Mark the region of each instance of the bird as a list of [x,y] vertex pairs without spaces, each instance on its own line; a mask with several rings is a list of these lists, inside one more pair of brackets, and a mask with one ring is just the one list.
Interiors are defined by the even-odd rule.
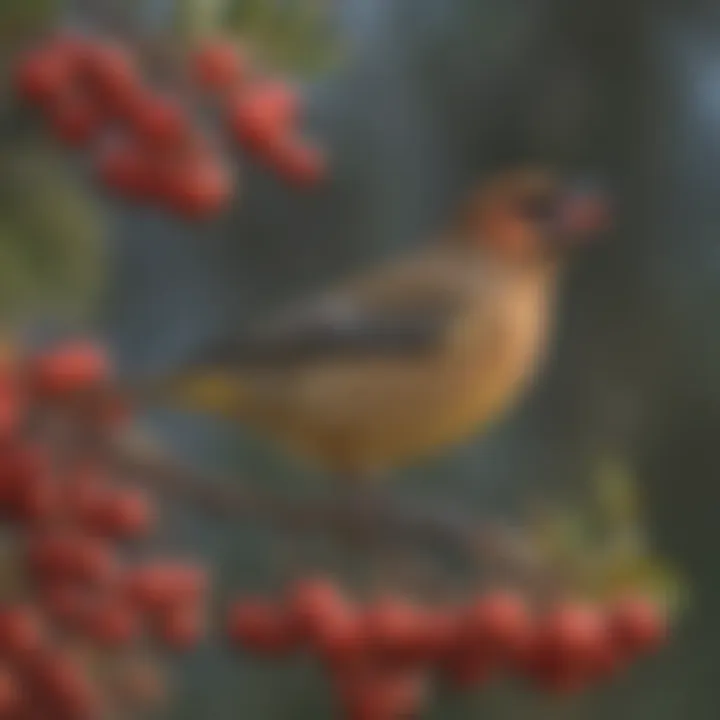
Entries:
[[228,419],[278,445],[284,452],[331,475],[358,484],[432,457],[484,432],[513,408],[533,383],[550,347],[559,281],[572,249],[604,231],[608,209],[601,192],[541,167],[517,167],[500,172],[471,190],[444,231],[422,246],[264,318],[241,331],[209,343],[153,388],[155,398],[174,408]]

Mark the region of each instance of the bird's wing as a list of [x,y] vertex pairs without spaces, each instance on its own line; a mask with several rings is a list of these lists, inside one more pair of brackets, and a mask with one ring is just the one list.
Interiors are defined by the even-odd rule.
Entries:
[[295,307],[237,336],[220,340],[210,345],[193,361],[192,365],[282,367],[343,358],[400,356],[434,351],[441,346],[451,324],[465,305],[468,284],[463,281],[466,268],[426,258],[422,260],[385,269],[329,292],[307,303]]

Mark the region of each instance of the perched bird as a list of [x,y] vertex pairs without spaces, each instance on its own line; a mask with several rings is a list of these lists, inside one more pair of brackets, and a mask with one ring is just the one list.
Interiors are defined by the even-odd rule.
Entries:
[[597,231],[605,216],[599,196],[578,190],[540,169],[520,169],[502,174],[472,193],[448,232],[426,247],[331,289],[308,302],[301,302],[233,338],[221,340],[156,388],[156,395],[181,408],[224,416],[266,436],[291,453],[307,459],[334,474],[351,479],[366,478],[431,455],[478,432],[509,409],[531,381],[546,350],[559,274],[569,248]]

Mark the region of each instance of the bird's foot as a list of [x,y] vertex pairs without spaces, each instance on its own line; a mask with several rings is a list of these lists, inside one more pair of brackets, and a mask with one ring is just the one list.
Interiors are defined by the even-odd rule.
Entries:
[[355,484],[343,488],[341,497],[338,504],[338,524],[342,533],[350,543],[370,544],[381,536],[386,523],[388,510],[386,499],[376,486],[366,484],[362,485]]

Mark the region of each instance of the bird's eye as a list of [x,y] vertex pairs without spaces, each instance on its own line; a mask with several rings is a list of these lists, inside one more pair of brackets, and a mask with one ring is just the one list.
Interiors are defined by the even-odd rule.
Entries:
[[555,198],[550,194],[540,194],[526,197],[520,201],[519,212],[522,217],[533,222],[547,222],[551,220],[554,215],[556,208]]

